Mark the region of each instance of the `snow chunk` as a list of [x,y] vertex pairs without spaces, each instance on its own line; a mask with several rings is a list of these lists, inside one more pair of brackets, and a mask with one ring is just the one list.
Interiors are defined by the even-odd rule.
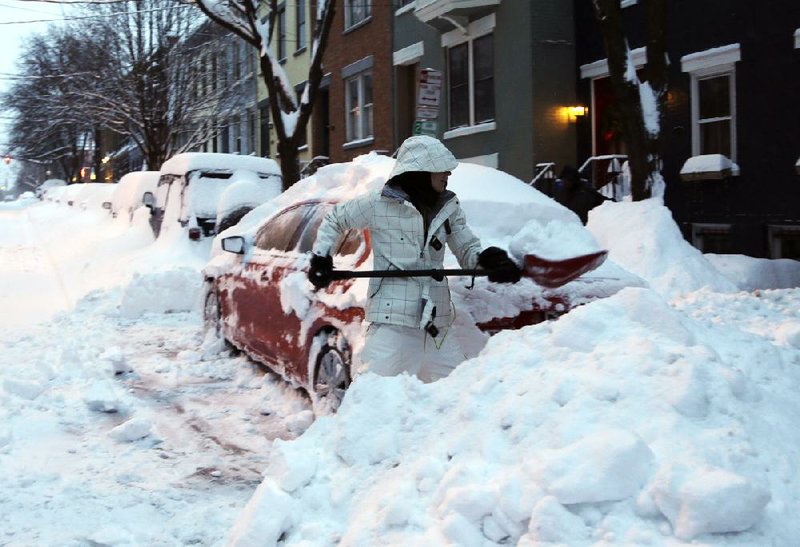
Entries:
[[541,542],[564,542],[573,541],[578,537],[588,535],[588,530],[581,518],[569,511],[552,496],[547,496],[537,503],[531,515],[528,533],[518,542],[518,547],[532,547],[541,545]]
[[9,379],[4,379],[3,384],[4,390],[8,393],[25,399],[32,400],[36,399],[39,395],[47,389],[46,385],[40,382]]
[[162,313],[190,311],[194,308],[201,290],[203,280],[196,270],[189,268],[181,268],[169,271],[141,274],[135,274],[131,282],[124,290],[120,307],[120,313],[123,317],[131,319],[140,317],[143,313]]
[[583,439],[564,448],[550,451],[539,466],[535,469],[534,474],[545,489],[563,504],[587,503],[620,500],[633,496],[646,481],[653,459],[653,454],[645,443],[634,434],[625,430],[608,429],[594,432]]
[[313,297],[312,286],[308,281],[307,276],[304,272],[294,272],[282,278],[280,282],[280,299],[283,312],[287,315],[293,313],[299,318],[304,318],[309,309]]
[[270,461],[268,466],[267,473],[273,480],[276,485],[286,492],[293,492],[298,488],[308,483],[314,476],[316,472],[316,457],[298,457],[297,451],[291,452],[287,449],[286,443],[280,440],[275,440],[274,449],[270,456]]
[[[249,547],[259,545],[277,545],[279,538],[294,526],[295,522],[294,515],[300,513],[297,502],[282,490],[270,479],[266,479],[261,483],[252,497],[247,504],[233,528],[228,543],[229,547]],[[269,518],[263,517],[269,514]]]
[[120,442],[132,442],[146,437],[150,435],[152,430],[152,422],[145,418],[132,418],[116,427],[111,430],[109,434],[112,438]]
[[104,380],[96,380],[89,388],[86,392],[83,398],[85,403],[90,410],[99,412],[112,413],[124,410],[125,406],[120,400],[111,384]]
[[548,222],[543,222],[539,220],[531,220],[512,238],[509,244],[509,251],[520,262],[525,254],[534,254],[547,259],[556,260],[569,258],[579,255],[587,254],[601,250],[591,234],[580,224],[556,219]]
[[654,482],[652,495],[659,509],[672,523],[676,537],[685,541],[689,541],[698,535],[705,533],[722,533],[743,531],[754,525],[761,517],[764,509],[771,497],[769,492],[740,475],[721,469],[709,466],[701,469],[690,469],[683,465],[669,465],[659,471]]

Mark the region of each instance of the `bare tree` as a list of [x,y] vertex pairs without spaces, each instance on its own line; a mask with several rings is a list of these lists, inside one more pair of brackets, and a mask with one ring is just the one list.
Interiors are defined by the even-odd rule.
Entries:
[[661,127],[667,88],[667,71],[664,35],[664,0],[645,0],[647,24],[646,61],[641,81],[632,62],[627,36],[624,27],[620,0],[593,0],[596,16],[602,31],[614,96],[623,132],[622,137],[627,147],[631,179],[632,199],[639,202],[663,191],[663,179],[660,172]]
[[49,164],[54,174],[69,180],[77,178],[85,161],[86,154],[92,147],[91,135],[98,122],[81,111],[80,105],[74,103],[73,91],[80,81],[92,78],[91,65],[97,58],[96,52],[92,51],[77,37],[62,29],[51,28],[48,33],[34,36],[25,43],[18,64],[19,78],[2,98],[3,106],[16,112],[16,117],[11,124],[9,140],[19,159]]
[[278,15],[278,0],[195,0],[200,9],[212,20],[239,36],[260,52],[260,65],[269,96],[269,106],[277,138],[284,188],[287,188],[299,180],[300,175],[298,150],[311,115],[323,75],[322,63],[337,0],[318,0],[312,39],[311,60],[305,86],[299,100],[282,66],[274,56],[271,47]]
[[[99,74],[102,87],[83,91],[83,96],[95,115],[101,119],[105,127],[129,137],[142,152],[150,169],[158,169],[169,156],[214,137],[219,128],[211,122],[220,111],[230,108],[236,94],[234,88],[216,88],[212,91],[201,85],[207,76],[195,62],[196,48],[186,46],[186,40],[201,30],[202,16],[191,3],[166,3],[160,0],[119,0],[113,3],[90,4],[86,9],[97,17],[92,38],[97,47],[108,48],[113,62]],[[198,123],[198,113],[202,113],[207,122]]]

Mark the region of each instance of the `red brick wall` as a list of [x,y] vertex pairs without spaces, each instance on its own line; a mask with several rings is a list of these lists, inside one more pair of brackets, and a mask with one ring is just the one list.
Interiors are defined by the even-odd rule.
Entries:
[[[331,162],[344,162],[373,150],[393,151],[392,134],[392,72],[391,27],[393,11],[388,0],[373,0],[371,19],[366,24],[344,33],[344,2],[337,2],[337,8],[324,58],[324,73],[331,73],[330,92],[330,152]],[[341,72],[344,67],[369,56],[373,55],[373,88],[374,114],[373,125],[374,141],[370,144],[347,150],[343,149],[346,139],[346,127],[344,85]]]

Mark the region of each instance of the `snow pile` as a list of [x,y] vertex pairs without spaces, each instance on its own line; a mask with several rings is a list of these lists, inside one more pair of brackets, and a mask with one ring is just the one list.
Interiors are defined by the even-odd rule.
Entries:
[[800,287],[800,261],[788,259],[762,259],[750,257],[743,255],[728,255],[706,254],[704,256],[730,281],[736,285],[740,290],[750,291],[763,288],[769,288],[776,289]]
[[187,268],[181,268],[164,272],[145,274],[134,274],[133,278],[129,284],[124,288],[119,309],[121,316],[128,318],[136,318],[145,313],[168,313],[194,310],[200,296],[203,280],[195,269]]
[[257,174],[251,171],[235,171],[231,177],[229,186],[221,193],[217,207],[217,223],[228,214],[239,208],[245,207],[252,209],[268,201],[281,193],[282,187],[280,178],[272,177],[265,181],[260,179]]
[[686,242],[671,215],[660,199],[655,198],[639,202],[608,202],[590,211],[587,228],[595,237],[601,248],[609,249],[609,258],[625,269],[648,281],[651,287],[665,297],[669,297],[707,287],[718,292],[729,292],[738,290],[735,285],[720,275],[719,271],[706,259],[700,251]]
[[[300,439],[277,444],[264,480],[231,533],[233,545],[257,545],[334,544],[475,545],[501,543],[534,545],[547,540],[582,546],[595,542],[668,545],[671,537],[724,544],[726,537],[703,534],[750,530],[740,544],[764,544],[764,526],[770,526],[770,538],[784,545],[799,532],[791,508],[797,506],[798,479],[783,455],[794,453],[800,436],[789,417],[800,411],[794,392],[800,373],[789,364],[800,357],[795,347],[779,349],[771,342],[710,321],[693,320],[649,289],[633,288],[576,309],[556,322],[496,334],[477,358],[465,362],[448,378],[427,386],[410,377],[382,378],[369,374],[357,377],[336,417],[320,418]],[[775,384],[778,372],[788,380]],[[778,502],[769,510],[770,498]]]

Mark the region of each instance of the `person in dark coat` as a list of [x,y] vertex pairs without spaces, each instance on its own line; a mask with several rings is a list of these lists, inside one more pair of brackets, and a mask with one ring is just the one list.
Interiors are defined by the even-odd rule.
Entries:
[[566,165],[562,170],[558,181],[556,190],[554,195],[554,199],[577,214],[585,226],[588,220],[588,212],[608,199],[591,187],[588,181],[581,178],[578,170],[574,167],[570,165]]

